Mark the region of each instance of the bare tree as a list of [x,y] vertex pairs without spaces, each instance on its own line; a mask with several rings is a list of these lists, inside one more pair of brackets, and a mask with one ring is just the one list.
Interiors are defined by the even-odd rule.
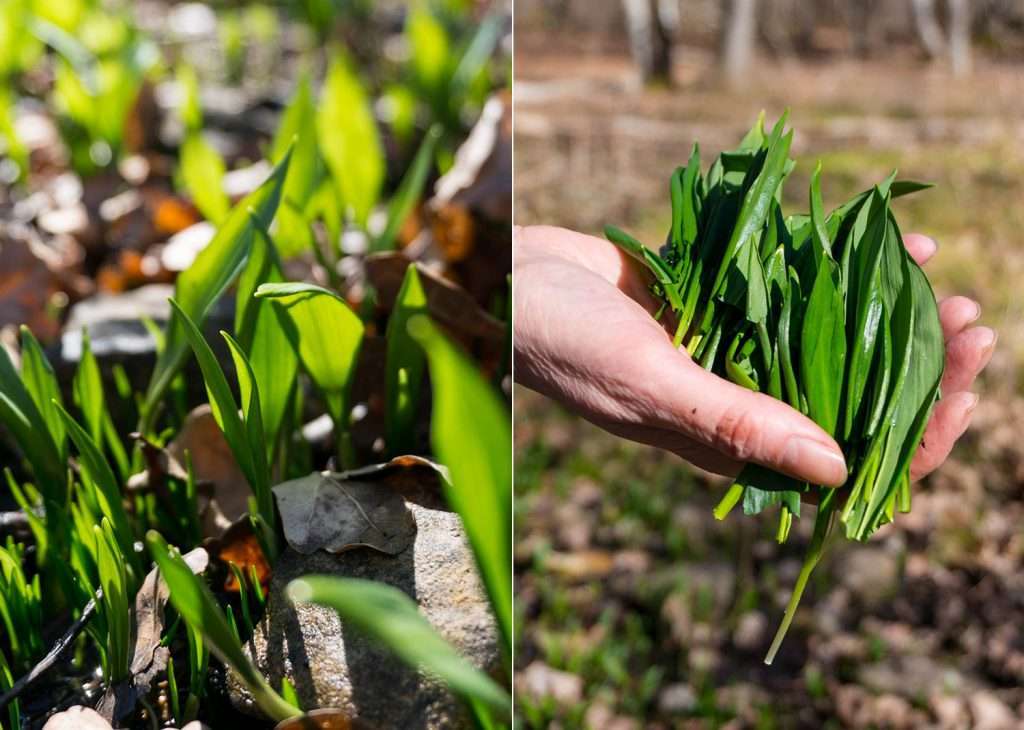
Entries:
[[721,59],[722,67],[729,82],[735,84],[740,80],[744,72],[749,68],[753,53],[756,25],[756,0],[730,0],[725,6],[722,27]]
[[936,16],[935,0],[912,0],[913,19],[918,36],[928,56],[935,60],[946,55],[946,44],[944,34]]
[[948,58],[954,75],[961,77],[969,74],[971,67],[971,46],[972,12],[970,0],[947,0],[948,14],[948,37],[937,20],[934,0],[912,0],[913,17],[917,34],[927,54],[933,59]]
[[969,0],[949,0],[950,10],[950,59],[954,76],[961,77],[968,75],[971,69],[971,10]]
[[671,61],[672,41],[665,24],[666,14],[660,11],[658,0],[622,0],[628,31],[632,56],[639,69],[642,83],[669,83],[671,79]]

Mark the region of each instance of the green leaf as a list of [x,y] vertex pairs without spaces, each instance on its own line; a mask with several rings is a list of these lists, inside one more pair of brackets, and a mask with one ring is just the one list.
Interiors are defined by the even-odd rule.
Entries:
[[606,225],[603,232],[608,240],[621,248],[641,263],[652,273],[664,292],[674,310],[679,311],[683,306],[671,270],[659,256],[630,235],[611,225]]
[[424,3],[416,3],[407,14],[405,33],[411,52],[411,60],[414,73],[419,84],[430,95],[443,94],[449,74],[449,61],[451,54],[448,36],[443,25],[435,18]]
[[324,83],[317,119],[319,146],[336,185],[339,197],[350,211],[356,223],[365,229],[369,215],[379,198],[386,172],[383,149],[371,102],[354,69],[346,57],[339,53],[331,59]]
[[284,281],[275,252],[274,243],[262,228],[256,226],[251,257],[239,280],[237,297],[235,329],[239,342],[247,352],[260,395],[261,411],[269,458],[271,462],[280,431],[295,391],[298,366],[298,355],[291,343],[295,338],[290,322],[281,316],[272,302],[254,297],[256,290],[262,283],[278,283]]
[[107,622],[107,640],[104,655],[107,681],[111,683],[120,682],[128,677],[131,657],[131,614],[127,594],[129,589],[125,566],[125,556],[118,546],[110,521],[104,516],[101,525],[94,525],[95,553],[100,585],[103,593],[98,605]]
[[[175,287],[175,297],[182,311],[195,323],[202,325],[214,303],[242,270],[249,254],[253,238],[253,223],[250,216],[255,216],[265,227],[269,226],[276,212],[284,179],[287,172],[290,156],[286,154],[273,170],[265,183],[235,206],[219,228],[213,239],[198,255],[190,267],[179,275]],[[189,349],[182,323],[173,317],[166,332],[164,347],[159,354],[141,410],[140,431],[148,434],[153,427],[157,409],[163,396],[186,357]]]
[[205,218],[217,225],[226,217],[230,209],[230,203],[222,183],[227,168],[221,155],[197,132],[188,135],[180,147],[180,165],[179,172],[182,185]]
[[121,551],[137,571],[140,567],[134,552],[134,534],[124,504],[119,482],[97,443],[86,430],[82,428],[66,410],[54,400],[54,405],[69,435],[79,452],[79,466],[83,480],[92,487],[102,515],[109,520],[113,528]]
[[359,318],[337,294],[316,285],[299,283],[262,284],[256,291],[256,298],[272,298],[279,306],[291,325],[290,332],[302,366],[316,385],[326,396],[332,417],[339,424],[347,422],[349,389],[364,335],[364,325]]
[[45,422],[51,437],[61,456],[62,464],[66,453],[66,432],[60,415],[53,407],[52,402],[63,403],[59,384],[51,365],[38,342],[26,325],[20,327],[21,339],[21,378],[25,388]]
[[512,513],[511,417],[508,410],[495,391],[477,370],[472,361],[440,331],[426,315],[417,315],[408,320],[407,329],[426,351],[433,393],[431,434],[434,453],[450,470],[451,482],[446,488],[447,501],[461,516],[507,647],[512,647]]
[[[291,161],[282,194],[283,200],[292,204],[299,211],[303,211],[325,171],[318,149],[316,112],[308,76],[304,74],[299,81],[294,95],[283,113],[269,151],[269,158],[275,162],[281,159],[292,149]],[[279,236],[288,232],[279,230]]]
[[421,348],[409,334],[407,324],[413,315],[426,313],[427,300],[415,263],[408,266],[388,323],[385,381],[387,444],[388,451],[392,456],[407,453],[411,449],[415,418],[426,367],[426,358]]
[[439,677],[454,691],[468,700],[480,700],[506,715],[511,714],[511,697],[483,672],[464,659],[430,624],[419,611],[415,602],[398,588],[368,580],[311,575],[290,582],[287,591],[292,600],[298,602],[314,602],[335,609],[343,621],[386,646],[403,661]]
[[433,164],[436,149],[442,134],[442,128],[435,124],[427,132],[396,193],[389,203],[387,224],[383,232],[372,242],[372,250],[377,251],[389,250],[393,248],[399,231],[421,197]]
[[250,690],[260,709],[273,719],[279,722],[302,713],[278,695],[248,658],[231,630],[225,617],[216,600],[202,580],[194,574],[177,550],[170,548],[158,532],[151,530],[146,535],[147,546],[169,588],[169,597],[172,604],[188,625],[200,632],[214,654],[223,662],[231,666],[239,675]]
[[839,419],[846,354],[846,315],[839,270],[831,255],[831,245],[825,225],[820,188],[820,165],[812,177],[810,198],[813,248],[816,265],[812,287],[804,312],[800,352],[800,371],[804,394],[807,398],[808,414],[821,428],[831,435],[835,435]]
[[[276,524],[269,481],[269,472],[257,391],[253,383],[252,371],[242,355],[242,366],[237,373],[243,398],[242,416],[226,378],[212,350],[200,331],[173,298],[171,304],[174,314],[181,322],[185,336],[195,355],[203,375],[212,413],[256,498],[260,514],[269,526]],[[239,357],[241,350],[228,336],[233,356]],[[273,545],[266,545],[270,549],[273,553]]]
[[189,136],[201,130],[203,125],[203,114],[201,105],[198,78],[194,67],[186,63],[179,63],[176,72],[176,79],[179,89],[181,101],[178,108],[178,114]]
[[47,424],[11,362],[6,348],[0,347],[0,421],[7,428],[27,457],[44,498],[54,507],[61,510],[67,507],[67,490],[64,471],[65,462],[50,433]]

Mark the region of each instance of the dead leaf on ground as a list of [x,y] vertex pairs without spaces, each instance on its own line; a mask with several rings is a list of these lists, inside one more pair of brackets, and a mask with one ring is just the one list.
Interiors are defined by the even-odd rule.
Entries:
[[251,489],[236,461],[207,403],[192,410],[187,416],[180,432],[167,446],[167,454],[181,465],[185,465],[185,451],[190,455],[196,480],[213,484],[212,498],[201,500],[199,505],[203,534],[209,536],[220,535],[238,519],[248,513],[248,499],[252,494]]
[[[170,649],[160,645],[164,628],[164,609],[169,597],[169,587],[161,578],[157,568],[153,568],[146,576],[135,598],[134,609],[136,630],[133,656],[130,666],[130,679],[108,688],[96,707],[99,714],[107,721],[117,724],[134,710],[139,698],[147,695],[155,678],[166,670]],[[209,564],[209,555],[204,548],[196,548],[182,557],[196,575],[204,574]]]
[[285,537],[290,547],[303,554],[310,554],[321,549],[334,553],[365,546],[389,554],[398,554],[410,545],[416,533],[415,519],[399,493],[383,482],[347,479],[341,474],[329,472],[316,472],[305,477],[285,482],[273,488],[282,522]]
[[435,211],[449,205],[456,205],[482,214],[493,220],[510,220],[512,208],[512,107],[509,94],[502,92],[494,95],[488,100],[470,134],[457,150],[452,168],[436,182],[434,195],[428,206]]
[[[223,564],[234,563],[245,574],[249,576],[254,569],[256,577],[265,589],[270,584],[271,568],[253,531],[251,521],[247,513],[239,518],[224,531],[220,537],[208,539],[203,544]],[[235,593],[239,592],[240,587],[234,573],[228,570],[225,578],[224,590]]]
[[[437,274],[435,270],[421,263],[414,263],[417,267],[427,300],[427,309],[432,318],[456,335],[471,338],[479,338],[492,343],[504,343],[505,325],[480,307],[465,289]],[[367,277],[377,291],[380,303],[390,310],[393,306],[410,261],[403,253],[388,252],[369,255],[366,260]]]
[[18,224],[0,225],[0,325],[26,323],[40,339],[50,340],[60,335],[60,325],[53,313],[53,306],[60,298],[65,305],[69,298],[78,298],[86,294],[90,283],[77,273],[76,268],[80,261],[80,250],[76,251],[74,241],[69,237],[53,238],[53,246],[45,244],[31,228]]
[[443,497],[443,483],[451,480],[448,468],[426,458],[414,455],[401,455],[384,463],[371,465],[343,472],[339,476],[344,479],[367,481],[380,481],[401,495],[405,500],[430,509],[450,511]]
[[332,708],[321,708],[310,712],[304,715],[282,721],[275,726],[275,730],[373,730],[371,725],[357,718],[351,718],[341,710]]

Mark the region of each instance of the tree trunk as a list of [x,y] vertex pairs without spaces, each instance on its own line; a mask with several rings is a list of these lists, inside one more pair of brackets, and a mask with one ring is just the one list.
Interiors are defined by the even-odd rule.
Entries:
[[941,58],[945,55],[946,47],[944,35],[936,17],[934,0],[912,0],[913,20],[918,37],[924,49],[930,58],[935,59]]
[[970,0],[949,0],[950,14],[950,41],[949,45],[953,76],[962,77],[969,75],[971,70],[971,15]]
[[658,7],[658,0],[622,0],[628,29],[632,57],[638,68],[643,83],[669,83],[671,76],[671,40],[662,20]]
[[752,59],[756,25],[756,0],[731,0],[727,3],[722,26],[721,64],[728,81],[733,84],[738,83],[749,67]]

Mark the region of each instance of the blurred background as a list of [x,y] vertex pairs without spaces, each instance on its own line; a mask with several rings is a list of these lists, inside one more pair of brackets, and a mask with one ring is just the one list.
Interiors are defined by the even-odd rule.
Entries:
[[1015,0],[730,0],[517,0],[515,10],[515,222],[562,225],[597,234],[604,223],[618,224],[652,246],[662,243],[669,225],[668,177],[698,140],[705,160],[737,142],[763,108],[771,120],[790,107],[797,167],[788,190],[787,210],[805,210],[809,174],[820,159],[826,207],[832,207],[898,169],[903,176],[935,183],[936,188],[895,203],[902,228],[934,236],[940,249],[927,269],[940,297],[958,292],[982,302],[982,322],[1001,334],[994,358],[976,388],[983,395],[970,429],[945,466],[915,489],[913,509],[865,545],[839,541],[818,568],[782,651],[771,668],[761,662],[800,566],[813,521],[800,519],[785,547],[774,543],[775,516],[712,518],[724,484],[669,455],[613,438],[523,388],[516,391],[516,561],[519,649],[516,657],[518,710],[526,726],[560,728],[1015,728],[1024,725],[1024,447],[1018,433],[1024,410],[1019,372],[1024,364],[1021,282],[1024,265],[1024,5]]

